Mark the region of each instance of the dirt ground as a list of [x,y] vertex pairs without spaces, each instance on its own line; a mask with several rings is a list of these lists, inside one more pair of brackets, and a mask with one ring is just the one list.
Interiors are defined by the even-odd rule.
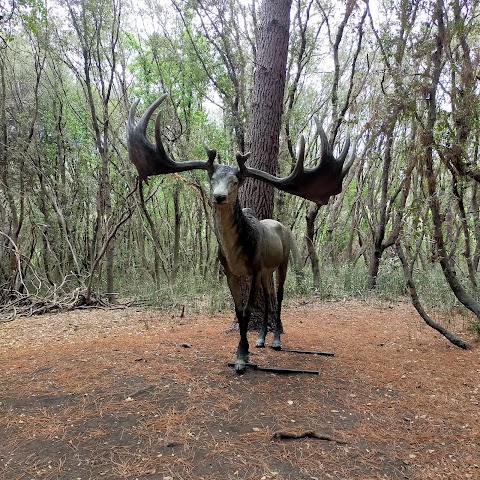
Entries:
[[[128,479],[161,480],[200,479],[417,479],[480,479],[480,348],[459,319],[454,319],[456,332],[474,344],[472,351],[459,350],[423,324],[411,306],[401,303],[386,304],[351,301],[327,303],[313,301],[285,308],[283,347],[334,352],[332,357],[254,349],[255,332],[250,333],[251,361],[263,366],[317,370],[319,374],[279,374],[249,369],[240,377],[226,363],[233,361],[239,333],[226,333],[232,318],[231,314],[206,315],[185,311],[185,317],[153,311],[129,309],[108,311],[94,310],[20,319],[0,325],[0,478],[5,480],[62,479]],[[305,436],[301,438],[281,438],[283,434]]]

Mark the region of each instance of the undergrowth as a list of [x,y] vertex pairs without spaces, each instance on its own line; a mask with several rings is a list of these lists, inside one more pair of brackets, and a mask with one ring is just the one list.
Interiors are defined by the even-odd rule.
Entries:
[[[377,286],[374,292],[366,290],[367,268],[359,263],[355,266],[345,264],[337,267],[327,264],[322,266],[320,283],[314,284],[310,269],[304,268],[304,279],[301,285],[296,282],[293,272],[289,272],[285,287],[285,304],[292,302],[301,297],[314,296],[321,300],[341,300],[348,299],[369,300],[375,298],[381,301],[410,301],[406,287],[401,266],[397,258],[390,258],[382,263],[377,279]],[[133,305],[144,306],[181,312],[183,308],[188,308],[189,312],[207,311],[211,314],[232,310],[233,304],[224,276],[202,275],[189,272],[180,272],[176,280],[172,282],[165,279],[157,286],[153,281],[145,282],[146,276],[139,272],[137,279],[133,274],[127,279],[119,279],[118,288],[124,298],[130,298]],[[464,319],[476,333],[480,334],[480,325],[472,320],[469,312],[460,305],[447,284],[439,266],[433,266],[429,271],[414,271],[414,278],[421,301],[434,317],[448,324],[450,318],[464,316]]]

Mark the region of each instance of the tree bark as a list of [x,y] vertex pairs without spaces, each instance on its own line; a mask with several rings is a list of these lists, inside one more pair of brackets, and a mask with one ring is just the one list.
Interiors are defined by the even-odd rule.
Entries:
[[[288,53],[291,0],[263,0],[261,8],[261,19],[259,31],[250,118],[249,131],[249,143],[251,155],[251,166],[275,175],[278,168],[279,140],[281,126],[286,77],[286,68]],[[248,178],[240,193],[240,201],[242,206],[251,208],[255,215],[260,219],[271,218],[273,214],[274,202],[274,187],[254,179]],[[252,313],[252,319],[255,321],[263,319],[264,302],[261,294]],[[242,286],[245,303],[249,287],[249,281],[243,279]],[[269,309],[272,318],[276,310],[275,301],[275,295],[271,295],[272,303]]]
[[[261,23],[259,31],[257,50],[257,62],[254,74],[254,80],[249,129],[249,149],[251,153],[251,166],[272,174],[276,174],[278,167],[279,139],[283,109],[283,104],[286,76],[286,67],[288,51],[291,0],[263,0],[261,10]],[[260,219],[272,217],[273,211],[274,187],[249,177],[240,193],[240,198],[242,205],[251,208],[256,216]]]

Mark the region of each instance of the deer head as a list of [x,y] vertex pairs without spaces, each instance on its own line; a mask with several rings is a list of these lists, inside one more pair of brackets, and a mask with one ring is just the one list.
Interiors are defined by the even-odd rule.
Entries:
[[239,168],[213,164],[217,153],[213,150],[207,150],[208,161],[202,161],[198,160],[177,162],[168,156],[161,139],[160,124],[160,114],[157,114],[155,125],[155,145],[146,138],[146,129],[151,116],[168,95],[164,95],[150,105],[136,124],[134,119],[138,103],[138,99],[130,108],[127,124],[127,141],[130,161],[136,166],[140,180],[145,180],[150,176],[179,172],[198,169],[207,171],[211,182],[214,202],[220,204],[227,200],[226,186],[236,184],[235,193],[242,180],[248,177],[257,179],[272,185],[278,189],[314,202],[320,205],[326,204],[330,197],[341,192],[343,179],[353,163],[353,157],[345,163],[350,144],[348,137],[338,158],[334,157],[332,148],[321,125],[317,123],[318,132],[321,140],[321,154],[319,164],[313,169],[304,169],[305,147],[305,138],[301,136],[297,163],[291,174],[284,178],[278,178],[266,172],[246,166],[245,162],[250,154],[237,154],[236,158]]

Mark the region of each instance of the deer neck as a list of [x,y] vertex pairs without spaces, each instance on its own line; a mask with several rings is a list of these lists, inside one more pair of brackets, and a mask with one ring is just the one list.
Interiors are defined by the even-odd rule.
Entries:
[[216,236],[221,249],[226,259],[230,269],[236,276],[251,274],[250,267],[251,261],[255,252],[258,239],[258,230],[256,227],[256,219],[243,213],[241,206],[237,198],[235,204],[231,205],[215,206],[213,210],[213,216]]

